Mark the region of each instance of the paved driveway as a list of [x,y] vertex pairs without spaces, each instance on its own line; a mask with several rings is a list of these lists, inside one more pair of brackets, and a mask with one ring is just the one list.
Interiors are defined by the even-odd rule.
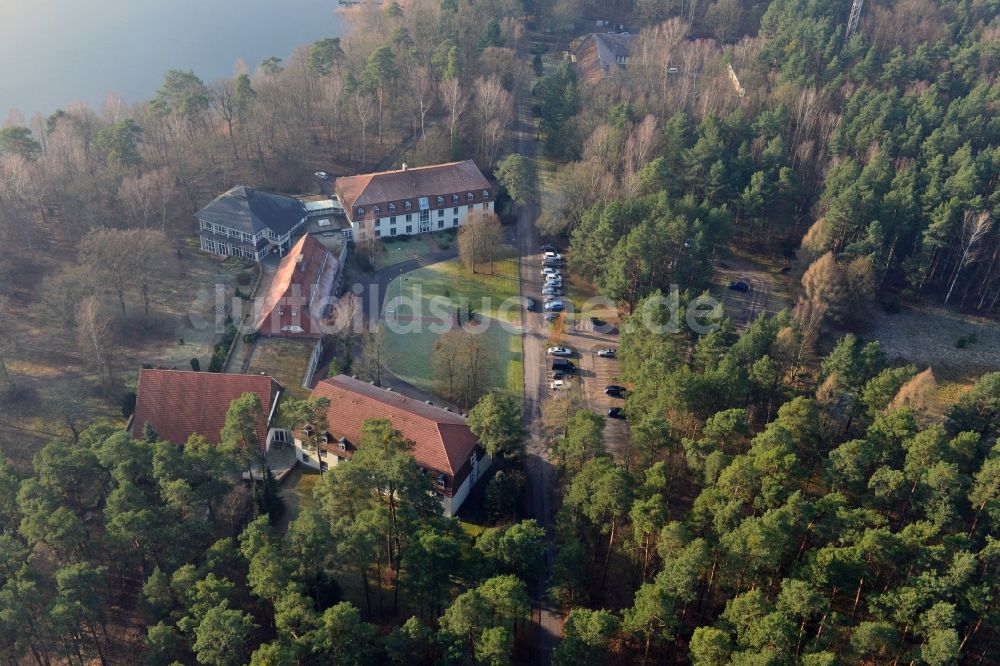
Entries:
[[[522,307],[522,352],[524,375],[524,400],[522,408],[522,424],[527,433],[525,463],[528,480],[527,488],[532,513],[539,524],[549,530],[552,526],[555,471],[549,457],[549,451],[541,431],[541,402],[547,387],[545,344],[548,334],[541,312],[529,313]],[[554,553],[551,548],[545,553],[545,567],[533,583],[531,591],[533,600],[532,620],[537,631],[537,658],[531,663],[550,664],[552,652],[560,640],[562,632],[562,617],[547,598],[548,581],[552,572]],[[538,304],[542,303],[540,279],[538,274],[541,258],[535,224],[538,214],[537,205],[521,207],[518,215],[517,236],[519,254],[520,292],[522,304],[527,296],[535,299]],[[530,98],[522,95],[518,104],[518,116],[514,134],[518,152],[530,159],[535,155],[534,129],[530,107]]]

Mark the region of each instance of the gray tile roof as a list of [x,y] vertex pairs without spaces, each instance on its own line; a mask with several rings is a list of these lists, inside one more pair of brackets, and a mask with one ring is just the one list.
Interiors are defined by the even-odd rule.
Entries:
[[195,214],[196,219],[221,225],[251,234],[268,228],[277,234],[283,234],[291,230],[306,217],[305,207],[300,200],[287,196],[261,191],[245,186],[237,186],[218,197]]

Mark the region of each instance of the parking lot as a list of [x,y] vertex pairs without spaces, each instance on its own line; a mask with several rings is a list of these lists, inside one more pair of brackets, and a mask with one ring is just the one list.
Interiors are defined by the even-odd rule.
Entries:
[[[597,355],[600,349],[618,349],[618,331],[613,321],[595,327],[588,316],[576,315],[574,319],[550,327],[549,346],[566,346],[574,352],[568,359],[578,367],[575,377],[571,375],[564,376],[564,381],[579,383],[581,397],[590,408],[606,417],[610,408],[625,406],[624,398],[610,397],[605,394],[605,387],[612,385],[620,385],[618,360]],[[606,418],[604,433],[605,447],[618,459],[623,459],[626,453],[629,432],[627,422],[622,418]],[[551,394],[552,362],[556,357],[546,354],[545,361],[548,380],[546,384]]]

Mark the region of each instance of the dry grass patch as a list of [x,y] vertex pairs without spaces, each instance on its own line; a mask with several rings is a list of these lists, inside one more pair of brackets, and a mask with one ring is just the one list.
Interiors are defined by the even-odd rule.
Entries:
[[310,390],[302,387],[305,372],[315,344],[314,340],[305,340],[265,337],[257,340],[252,352],[247,374],[266,374],[278,381],[289,393],[298,398],[308,397]]

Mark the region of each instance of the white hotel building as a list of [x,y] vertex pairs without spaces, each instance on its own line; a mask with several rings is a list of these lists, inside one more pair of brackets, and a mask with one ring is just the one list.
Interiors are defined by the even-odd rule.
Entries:
[[343,231],[349,239],[357,242],[378,238],[409,235],[455,228],[463,224],[474,211],[494,211],[494,193],[492,187],[472,160],[409,169],[405,164],[398,170],[337,178],[334,188],[351,227]]

